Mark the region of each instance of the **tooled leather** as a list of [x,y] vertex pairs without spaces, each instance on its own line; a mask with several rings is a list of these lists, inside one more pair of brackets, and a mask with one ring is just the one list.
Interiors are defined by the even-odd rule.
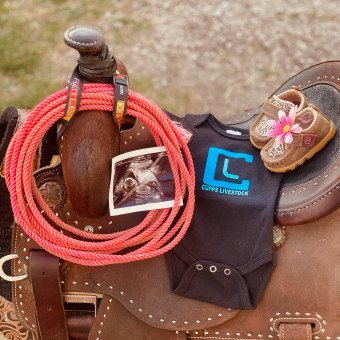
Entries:
[[13,304],[4,298],[0,296],[0,334],[4,335],[6,339],[21,340],[25,340],[29,339],[29,332],[22,325],[19,321],[14,309]]
[[[166,263],[163,255],[154,259],[114,266],[108,266],[93,268],[86,267],[79,271],[79,266],[63,262],[61,269],[62,286],[64,291],[93,292],[100,293],[119,302],[132,315],[143,323],[157,328],[172,330],[176,340],[176,332],[187,332],[189,339],[199,335],[202,339],[208,339],[218,334],[228,338],[247,339],[268,339],[277,337],[279,324],[283,322],[302,322],[316,324],[312,334],[322,340],[339,338],[337,306],[334,302],[340,300],[340,261],[335,260],[340,256],[339,249],[340,231],[338,224],[340,208],[321,220],[287,229],[287,239],[283,246],[275,251],[276,265],[271,279],[257,308],[252,311],[230,311],[193,300],[182,298],[170,293]],[[34,313],[32,307],[30,281],[26,279],[17,283],[17,293],[13,296],[20,320],[34,325]],[[29,264],[25,257],[29,250],[37,246],[31,240],[27,241],[27,236],[18,229],[17,245],[20,261]],[[106,318],[109,313],[116,313],[109,303],[101,305],[107,309],[107,316],[99,315],[92,326],[99,330],[103,321],[102,332],[115,332]],[[193,316],[192,323],[186,325],[180,317],[181,312],[187,317]],[[19,274],[17,265],[13,274]],[[200,317],[200,323],[196,323],[195,317]],[[222,315],[215,314],[219,308]]]
[[[335,312],[331,309],[333,305],[332,301],[339,298],[339,293],[336,289],[339,285],[339,269],[336,265],[330,268],[329,259],[337,255],[337,247],[334,247],[334,242],[339,240],[337,225],[333,225],[339,218],[339,209],[321,220],[305,226],[298,226],[288,229],[288,240],[277,252],[277,265],[264,296],[257,310],[249,312],[243,311],[231,318],[229,322],[210,328],[211,323],[207,322],[207,330],[203,330],[205,338],[209,338],[217,332],[229,337],[233,336],[237,338],[251,334],[256,339],[261,339],[265,336],[271,335],[271,337],[277,336],[273,323],[280,317],[291,320],[293,316],[296,319],[318,320],[324,331],[317,333],[320,339],[325,339],[329,336],[339,336],[333,326],[338,323]],[[14,284],[16,308],[19,312],[20,318],[30,329],[34,331],[34,315],[30,314],[33,304],[30,298],[30,290],[29,279]],[[19,246],[20,264],[13,260],[13,272],[19,275],[18,268],[23,270],[22,263],[28,263],[25,257],[30,248],[38,247],[31,240],[27,241],[27,236],[22,231],[18,231],[15,243],[15,248]],[[298,294],[295,283],[303,278],[308,283],[307,294]],[[124,306],[133,306],[136,300],[122,299],[128,295],[122,290],[118,293]],[[147,323],[154,318],[155,314],[145,314],[143,321]],[[102,282],[92,282],[92,286],[98,291],[102,286]],[[79,281],[69,281],[67,284],[69,288],[75,288]],[[295,257],[286,263],[284,259],[300,255],[301,253],[300,264]],[[298,295],[288,303],[287,297],[294,292]],[[195,338],[197,330],[188,330],[190,337]],[[296,239],[295,247],[287,246],[291,239]],[[137,277],[130,270],[124,274],[133,278]],[[323,283],[326,281],[334,282],[330,288]],[[311,259],[317,265],[314,269],[310,264]],[[144,312],[143,308],[139,306],[137,314]],[[327,247],[319,247],[323,242],[327,242]],[[319,293],[316,304],[314,299],[316,293]],[[98,318],[94,325],[103,322]],[[305,275],[308,271],[312,269],[312,274]],[[331,192],[333,188],[327,188],[327,192]],[[309,242],[309,238],[313,238],[314,242]],[[328,202],[323,198],[320,202]],[[282,253],[282,249],[289,249],[283,253]],[[328,240],[333,246],[329,247]],[[301,248],[308,248],[302,252]],[[24,311],[21,315],[20,307]],[[293,273],[294,278],[289,279]],[[196,329],[205,325],[201,324]],[[297,268],[297,272],[291,270]],[[228,319],[232,316],[228,315]]]

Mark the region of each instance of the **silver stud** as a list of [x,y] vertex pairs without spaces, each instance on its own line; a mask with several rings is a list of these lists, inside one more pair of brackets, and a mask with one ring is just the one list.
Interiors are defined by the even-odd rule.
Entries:
[[202,269],[203,271],[203,265],[201,264],[197,264],[196,267],[196,269],[201,271]]
[[84,229],[84,231],[89,233],[93,233],[93,227],[91,226],[86,226]]

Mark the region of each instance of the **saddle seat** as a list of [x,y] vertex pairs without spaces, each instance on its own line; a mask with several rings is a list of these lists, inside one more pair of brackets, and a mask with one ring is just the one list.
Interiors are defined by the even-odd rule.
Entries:
[[[185,298],[171,293],[167,265],[163,255],[152,259],[123,264],[98,267],[86,267],[63,261],[60,265],[60,288],[63,295],[95,295],[100,302],[87,339],[180,339],[245,339],[258,340],[278,338],[285,339],[340,339],[339,316],[335,301],[340,300],[340,247],[340,231],[338,227],[340,200],[339,133],[321,152],[292,172],[286,174],[277,204],[276,215],[277,229],[276,244],[280,246],[275,252],[276,266],[271,279],[256,310],[252,311],[232,310]],[[299,86],[309,102],[316,106],[333,121],[339,131],[340,125],[340,60],[316,65],[301,72],[284,83],[275,93],[280,93],[294,86]],[[77,210],[69,199],[65,176],[59,159],[54,165],[39,169],[35,174],[38,187],[61,219],[68,223],[91,232],[109,232],[112,225],[123,225],[105,214],[99,217],[85,216]],[[30,275],[26,279],[13,283],[13,301],[20,320],[28,330],[35,332],[38,327],[34,306],[34,302]],[[16,276],[26,270],[30,273],[30,252],[40,248],[22,231],[21,226],[14,224],[12,252],[18,254],[18,258],[12,262],[12,274]],[[124,152],[136,147],[146,147],[154,145],[150,134],[138,119],[134,127],[120,133],[120,151]],[[260,112],[260,107],[234,117],[228,124],[249,128]],[[129,223],[124,219],[124,227],[129,227]],[[73,334],[69,323],[69,334]],[[81,338],[73,335],[69,338]]]

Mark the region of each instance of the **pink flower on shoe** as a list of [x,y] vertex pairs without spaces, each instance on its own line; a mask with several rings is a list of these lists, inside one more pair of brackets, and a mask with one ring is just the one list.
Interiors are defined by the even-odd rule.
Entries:
[[266,133],[267,136],[272,137],[276,137],[275,141],[277,145],[281,144],[283,141],[287,144],[291,144],[293,140],[293,133],[299,133],[303,130],[298,124],[294,124],[295,117],[298,107],[299,106],[294,106],[289,110],[288,118],[283,110],[279,110],[278,115],[280,122],[274,120],[270,120],[266,123],[273,128],[274,128]]

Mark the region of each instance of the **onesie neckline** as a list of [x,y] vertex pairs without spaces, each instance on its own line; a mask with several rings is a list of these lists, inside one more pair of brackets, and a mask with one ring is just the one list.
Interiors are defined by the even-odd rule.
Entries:
[[[207,117],[207,121],[213,130],[222,135],[229,138],[241,140],[249,140],[250,138],[249,131],[245,129],[241,129],[237,127],[225,124],[221,122],[211,114]],[[236,134],[228,132],[229,131],[227,130],[236,132]]]

